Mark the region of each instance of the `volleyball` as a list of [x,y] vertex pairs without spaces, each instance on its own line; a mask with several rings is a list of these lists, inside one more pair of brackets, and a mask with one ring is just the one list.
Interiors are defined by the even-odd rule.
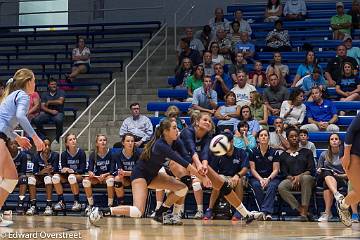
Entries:
[[227,136],[221,134],[216,136],[211,140],[210,145],[210,147],[209,147],[212,153],[216,156],[221,156],[225,155],[230,148],[230,144],[228,139]]

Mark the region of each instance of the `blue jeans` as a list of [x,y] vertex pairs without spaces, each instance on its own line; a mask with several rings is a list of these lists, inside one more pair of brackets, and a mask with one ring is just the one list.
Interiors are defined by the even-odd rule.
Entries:
[[43,125],[46,124],[51,123],[55,123],[56,129],[56,139],[59,143],[59,139],[63,132],[63,127],[64,113],[59,113],[56,115],[52,115],[48,113],[44,112],[42,112],[37,116],[32,120],[32,121],[36,127],[38,132],[43,136],[47,136],[46,135],[44,132]]
[[263,212],[272,214],[274,210],[274,203],[278,186],[280,182],[280,180],[276,178],[270,181],[266,189],[262,189],[260,182],[260,181],[255,178],[250,178],[250,184],[254,191],[256,199],[259,205],[261,211]]

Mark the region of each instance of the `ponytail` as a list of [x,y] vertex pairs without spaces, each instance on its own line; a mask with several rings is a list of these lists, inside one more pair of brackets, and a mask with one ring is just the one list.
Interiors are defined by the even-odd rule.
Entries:
[[8,80],[6,84],[6,86],[4,92],[2,96],[0,96],[0,103],[3,102],[6,97],[13,92],[20,89],[25,90],[26,85],[28,81],[31,81],[34,77],[32,70],[24,68],[17,70],[13,77]]

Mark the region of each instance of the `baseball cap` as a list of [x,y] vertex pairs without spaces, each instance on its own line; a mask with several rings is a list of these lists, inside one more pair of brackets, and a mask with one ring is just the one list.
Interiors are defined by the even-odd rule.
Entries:
[[340,7],[340,6],[344,8],[344,4],[341,2],[337,2],[336,5],[336,7]]
[[344,42],[350,39],[351,41],[352,39],[352,37],[350,35],[346,34],[343,39],[343,43]]

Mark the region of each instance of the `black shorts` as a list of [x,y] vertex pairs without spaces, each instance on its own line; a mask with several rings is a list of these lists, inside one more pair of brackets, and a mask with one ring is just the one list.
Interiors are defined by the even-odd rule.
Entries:
[[86,68],[86,72],[87,74],[90,70],[90,68],[91,68],[89,63],[77,63],[72,65],[75,67],[79,67],[77,66],[84,65]]
[[322,172],[321,175],[323,183],[323,186],[324,190],[328,190],[329,188],[326,183],[325,181],[325,177],[327,176],[331,176],[334,177],[337,183],[337,187],[338,189],[343,188],[347,186],[347,181],[345,179],[337,177],[335,177],[331,171],[326,171],[326,170]]
[[140,169],[136,167],[135,167],[132,172],[130,178],[131,182],[135,180],[136,179],[142,178],[146,180],[147,184],[148,186],[154,178],[156,176],[151,176],[144,171],[143,171]]

